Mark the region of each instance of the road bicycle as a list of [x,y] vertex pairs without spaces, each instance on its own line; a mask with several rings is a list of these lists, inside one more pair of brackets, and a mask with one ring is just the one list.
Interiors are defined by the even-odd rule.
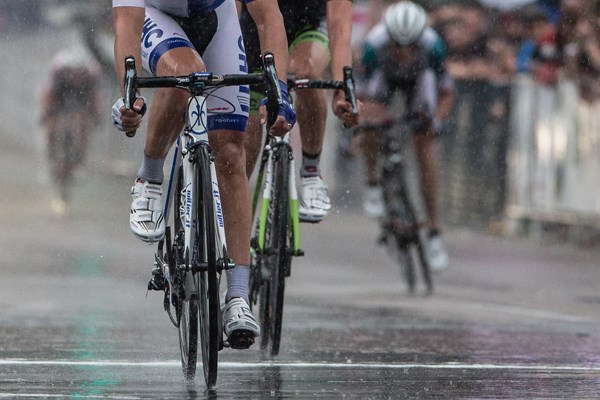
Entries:
[[420,265],[420,272],[428,295],[433,292],[433,284],[427,251],[424,228],[415,206],[406,174],[406,149],[415,127],[416,120],[407,116],[397,121],[390,122],[377,126],[381,133],[381,157],[380,161],[381,175],[381,182],[386,212],[380,219],[380,231],[379,243],[387,246],[390,253],[399,263],[410,293],[416,292],[417,278],[417,264]]
[[[168,222],[164,238],[158,243],[152,278],[147,286],[149,290],[164,291],[163,306],[173,324],[178,328],[183,374],[189,382],[195,377],[199,343],[205,381],[208,388],[213,388],[217,379],[218,352],[229,344],[223,338],[219,288],[222,271],[235,267],[227,252],[221,202],[213,154],[208,141],[206,99],[210,94],[207,89],[219,87],[266,83],[269,101],[270,121],[277,117],[278,105],[282,102],[272,54],[266,54],[264,58],[265,72],[258,74],[242,74],[220,75],[205,72],[182,76],[140,78],[136,76],[134,58],[126,58],[125,86],[125,106],[132,108],[136,88],[176,87],[190,92],[184,128],[176,144],[167,187],[164,215]],[[127,136],[133,136],[136,132],[128,132]]]
[[57,211],[65,211],[69,208],[75,179],[75,175],[77,171],[81,166],[85,157],[87,137],[88,132],[81,127],[81,121],[85,116],[83,111],[75,111],[70,114],[62,112],[55,115],[56,122],[55,133],[48,139],[48,152],[51,175],[58,195],[58,202],[56,203]]
[[[250,303],[253,308],[258,310],[261,333],[260,347],[264,354],[272,357],[279,354],[281,339],[285,286],[285,279],[291,275],[291,258],[304,255],[300,247],[298,198],[295,174],[295,164],[289,133],[282,137],[267,136],[260,163],[253,198],[253,226],[254,232],[251,242],[252,259],[251,263],[249,291]],[[344,81],[333,81],[289,78],[288,83],[289,90],[308,89],[343,89],[354,113],[358,113],[358,109],[351,67],[344,67]]]

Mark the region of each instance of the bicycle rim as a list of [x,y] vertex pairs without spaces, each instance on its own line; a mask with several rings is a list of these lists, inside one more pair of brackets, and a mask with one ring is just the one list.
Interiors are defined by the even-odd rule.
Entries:
[[204,374],[207,387],[212,388],[216,383],[217,377],[218,355],[220,344],[220,335],[219,286],[217,270],[217,258],[215,220],[212,189],[212,180],[210,174],[210,156],[206,147],[201,147],[196,172],[198,183],[197,195],[199,200],[197,214],[198,218],[196,244],[197,265],[206,266],[198,272],[199,292],[200,341]]
[[282,327],[286,270],[287,272],[289,260],[287,236],[289,216],[288,211],[288,196],[290,156],[288,147],[281,146],[274,153],[274,187],[269,213],[268,228],[266,232],[267,265],[269,270],[268,319],[269,325],[270,347],[269,351],[271,356],[278,355],[280,347]]
[[[175,270],[172,272],[177,275],[174,277],[176,292],[175,296],[176,302],[175,306],[176,310],[182,368],[184,377],[188,381],[194,380],[196,369],[198,342],[198,305],[196,297],[186,300],[184,288],[185,286],[185,271]],[[182,251],[184,239],[184,231],[179,210],[182,204],[181,197],[181,193],[183,189],[183,175],[181,167],[180,168],[176,186],[173,217],[174,219],[173,224],[175,232],[175,241],[173,247],[170,251]],[[174,258],[178,264],[182,263],[188,267],[190,258],[188,251],[186,254],[176,254]]]

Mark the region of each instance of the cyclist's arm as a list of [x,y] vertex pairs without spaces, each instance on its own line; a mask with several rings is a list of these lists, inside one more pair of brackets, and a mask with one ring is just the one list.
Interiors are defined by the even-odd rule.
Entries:
[[274,55],[276,70],[279,78],[287,77],[288,55],[288,44],[282,15],[279,8],[277,0],[245,0],[247,4],[247,8],[257,27],[260,44],[261,52],[263,54],[270,52]]
[[331,64],[332,78],[335,80],[343,80],[343,67],[352,65],[351,35],[352,31],[352,0],[329,0],[327,4],[327,28],[329,35],[329,46],[332,59]]
[[[127,56],[134,56],[138,73],[141,73],[141,36],[145,17],[144,0],[113,0],[113,26],[115,34],[114,50],[115,58],[115,68],[122,95],[124,94],[123,82],[124,70],[125,70],[124,61]],[[126,110],[124,106],[119,107],[119,101],[113,107],[113,114],[120,113],[120,129],[127,132],[136,130],[141,124],[142,115],[138,113],[143,110],[144,102],[142,98],[138,98],[133,105],[133,110]]]
[[[144,4],[143,0],[113,0],[113,24],[115,35],[114,47],[115,63],[115,67],[117,75],[117,80],[120,84],[121,92],[123,92],[124,59],[131,54],[135,59],[139,74],[141,71],[141,37],[145,14]],[[120,6],[122,4],[127,6]]]
[[[351,33],[352,31],[352,0],[329,0],[327,4],[327,28],[329,35],[329,45],[331,56],[331,72],[333,80],[344,80],[343,67],[352,65]],[[359,116],[351,113],[351,105],[345,100],[345,93],[341,90],[335,90],[332,102],[332,108],[335,115],[342,120],[347,127],[358,125]]]
[[438,93],[438,98],[436,111],[434,117],[439,121],[444,121],[449,115],[453,107],[454,101],[454,91],[453,87],[440,87]]

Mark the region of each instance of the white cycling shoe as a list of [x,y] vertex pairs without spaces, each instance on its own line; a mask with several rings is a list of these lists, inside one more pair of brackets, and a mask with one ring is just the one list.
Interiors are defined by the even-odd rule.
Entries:
[[301,221],[314,223],[319,222],[326,216],[331,208],[331,202],[328,193],[328,187],[320,176],[315,176],[313,177],[301,177],[302,189],[302,199],[299,205],[299,217]]
[[133,233],[140,239],[146,242],[152,243],[160,240],[164,236],[165,230],[162,201],[162,185],[136,181],[131,190],[131,194],[133,199],[131,206],[130,221],[130,227]]
[[243,299],[239,297],[233,297],[226,302],[223,312],[223,327],[225,335],[227,336],[230,347],[236,349],[248,349],[254,342],[255,337],[260,336],[260,327],[255,319],[247,302]]
[[445,270],[448,266],[449,261],[449,257],[447,251],[443,242],[440,235],[437,234],[429,238],[428,249],[428,257],[430,265],[432,272],[439,272]]

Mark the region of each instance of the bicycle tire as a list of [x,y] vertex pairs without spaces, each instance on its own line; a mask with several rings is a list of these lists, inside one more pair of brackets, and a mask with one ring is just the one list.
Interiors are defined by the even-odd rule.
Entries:
[[273,189],[266,232],[265,245],[267,256],[266,260],[269,273],[267,286],[268,294],[265,299],[267,308],[266,313],[268,325],[268,343],[266,347],[271,357],[278,355],[280,350],[283,316],[286,272],[289,268],[291,260],[288,247],[289,197],[289,180],[291,152],[289,147],[282,145],[273,150]]
[[395,244],[398,249],[398,261],[400,265],[402,276],[403,274],[409,292],[413,294],[416,290],[416,270],[414,260],[411,249],[412,245],[412,240],[404,235],[395,235]]
[[197,190],[196,197],[200,200],[197,204],[197,236],[195,241],[196,247],[196,265],[201,267],[197,273],[199,286],[198,298],[199,310],[200,343],[202,352],[202,358],[205,381],[208,388],[214,388],[217,379],[218,357],[222,338],[220,316],[218,268],[218,254],[215,237],[216,233],[216,222],[214,210],[212,182],[210,171],[210,156],[208,147],[200,146],[196,164]]
[[198,305],[196,296],[186,300],[185,292],[184,288],[186,272],[177,268],[181,265],[189,266],[190,255],[188,250],[183,249],[185,231],[184,230],[180,212],[183,202],[181,197],[184,189],[183,184],[183,172],[182,167],[179,168],[178,179],[175,187],[173,219],[174,218],[173,224],[175,232],[175,240],[172,251],[177,252],[185,251],[185,254],[177,254],[175,258],[177,263],[174,280],[177,291],[175,298],[177,303],[175,306],[183,375],[187,381],[191,381],[195,378],[197,361],[198,339]]
[[400,253],[406,255],[403,275],[409,291],[414,294],[416,283],[416,270],[413,256],[410,249],[415,244],[419,254],[422,276],[429,294],[434,290],[428,261],[424,246],[419,235],[419,222],[415,208],[409,193],[403,166],[403,159],[400,157],[393,160],[388,159],[384,164],[382,175],[382,184],[387,212],[387,218]]
[[420,261],[421,269],[422,276],[426,286],[426,294],[429,295],[433,293],[433,288],[434,288],[431,269],[428,257],[426,253],[426,248],[421,238],[419,238],[417,244],[417,249]]

